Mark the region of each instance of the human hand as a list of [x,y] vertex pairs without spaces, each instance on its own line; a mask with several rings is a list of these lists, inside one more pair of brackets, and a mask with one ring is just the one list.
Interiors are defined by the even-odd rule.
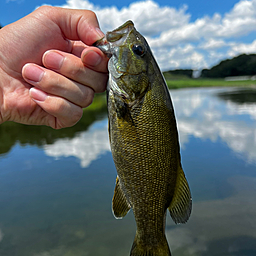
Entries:
[[91,104],[95,92],[104,92],[108,77],[107,72],[107,58],[100,50],[94,47],[90,47],[94,42],[102,38],[105,35],[99,30],[97,19],[93,12],[86,10],[74,10],[45,6],[39,8],[27,16],[20,20],[5,27],[0,30],[0,123],[7,121],[13,121],[26,124],[43,125],[47,125],[57,129],[74,125],[81,117],[83,113],[83,108]]

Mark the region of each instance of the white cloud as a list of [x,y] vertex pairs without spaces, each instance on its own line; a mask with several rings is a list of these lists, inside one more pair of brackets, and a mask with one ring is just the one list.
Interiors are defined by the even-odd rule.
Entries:
[[153,48],[153,52],[159,65],[161,66],[163,70],[167,70],[167,68],[165,67],[171,66],[175,68],[179,68],[181,66],[184,68],[190,68],[192,64],[194,68],[199,68],[203,66],[208,65],[207,64],[204,58],[203,54],[202,54],[196,50],[194,46],[190,44],[187,44],[182,47],[183,46],[172,47],[171,49],[165,48]]
[[210,38],[209,40],[199,45],[199,49],[200,48],[207,50],[212,50],[216,49],[221,48],[227,45],[228,44],[224,42],[226,41],[220,39],[216,39]]
[[104,32],[111,30],[119,26],[128,20],[133,20],[136,24],[136,28],[145,36],[150,36],[158,34],[168,29],[182,26],[183,24],[188,22],[190,18],[190,15],[185,13],[187,9],[186,5],[182,6],[179,10],[167,6],[163,7],[159,7],[158,3],[150,0],[142,1],[135,2],[130,4],[129,7],[123,7],[122,9],[118,10],[115,6],[102,8],[91,3],[87,0],[68,0],[66,5],[62,7],[68,8],[89,9],[95,11],[97,14],[101,27]]
[[252,53],[256,53],[256,40],[255,40],[250,44],[246,44],[242,43],[234,44],[236,43],[231,44],[231,46],[228,52],[228,55],[231,57],[233,57],[243,53],[249,54]]
[[[175,68],[203,68],[211,66],[221,60],[231,56],[237,55],[235,54],[256,52],[256,42],[253,42],[249,51],[245,44],[241,44],[241,37],[249,35],[256,30],[256,0],[241,0],[235,4],[233,8],[222,16],[216,12],[212,17],[206,16],[202,17],[192,22],[190,19],[189,6],[183,5],[179,10],[170,6],[161,6],[156,2],[152,0],[148,0],[131,3],[128,7],[124,7],[119,9],[114,6],[110,7],[103,7],[97,6],[87,0],[68,0],[64,7],[90,9],[96,12],[102,29],[105,32],[113,29],[119,26],[129,19],[133,20],[138,31],[142,33],[149,42],[160,66],[164,70]],[[184,54],[188,46],[193,46],[192,50]],[[240,39],[240,43],[236,42],[234,38]],[[160,55],[163,51],[165,55]]]

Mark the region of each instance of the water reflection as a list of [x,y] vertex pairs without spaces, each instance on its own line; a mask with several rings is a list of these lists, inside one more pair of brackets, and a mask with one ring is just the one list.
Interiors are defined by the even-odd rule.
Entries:
[[[20,132],[18,128],[0,126],[0,149],[6,153],[0,156],[0,256],[77,256],[96,255],[113,256],[128,255],[132,244],[135,232],[135,225],[132,211],[122,220],[117,220],[112,216],[111,204],[116,174],[109,147],[107,127],[107,120],[104,113],[93,117],[93,123],[85,125],[86,115],[77,128],[68,132],[62,131],[58,133],[39,132],[37,127],[33,133],[30,127],[23,126]],[[186,225],[175,225],[168,215],[166,231],[173,256],[242,256],[256,255],[256,131],[255,113],[256,101],[254,89],[215,88],[213,89],[188,89],[171,91],[177,119],[181,145],[182,162],[191,187],[194,204],[191,218]],[[8,134],[8,140],[3,137]]]
[[101,155],[111,150],[110,149],[108,137],[108,122],[106,118],[102,121],[97,121],[90,127],[88,131],[80,133],[73,139],[65,138],[67,139],[61,139],[57,140],[54,144],[50,145],[45,145],[44,148],[45,154],[56,158],[63,157],[73,156],[79,159],[81,163],[81,167],[85,167],[89,166],[91,162],[95,160]]
[[169,230],[167,230],[167,235],[174,251],[178,251],[177,255],[234,255],[255,255],[256,251],[256,235],[255,231],[256,225],[256,205],[254,204],[256,192],[256,177],[244,177],[239,175],[235,175],[227,180],[233,188],[235,193],[231,196],[224,199],[196,202],[194,206],[192,221],[186,225]]
[[57,140],[63,138],[75,138],[79,132],[86,131],[89,126],[96,120],[106,115],[106,98],[104,94],[99,94],[95,97],[94,102],[91,106],[84,111],[84,115],[81,119],[75,126],[59,130],[55,130],[49,127],[43,126],[29,126],[21,124],[10,122],[6,122],[0,125],[0,139],[1,137],[0,146],[0,155],[9,152],[16,143],[26,146],[27,144],[41,146],[47,144],[52,144]]
[[[232,151],[240,156],[245,158],[248,162],[256,162],[256,126],[254,121],[256,117],[256,90],[248,89],[241,90],[232,88],[218,89],[193,89],[175,90],[171,91],[172,99],[174,104],[180,139],[181,147],[185,148],[191,137],[198,138],[202,140],[210,139],[213,143],[220,139],[229,146]],[[44,146],[46,154],[53,157],[70,156],[74,156],[81,160],[81,167],[86,167],[101,154],[110,150],[109,145],[107,131],[107,119],[96,123],[88,131],[80,133],[74,138],[68,139],[59,139],[51,145]],[[219,98],[223,99],[228,102],[220,102]]]
[[[249,162],[255,162],[256,158],[256,126],[254,121],[256,116],[256,103],[255,90],[242,90],[229,88],[231,89],[201,89],[176,91],[171,92],[178,122],[178,128],[180,135],[181,146],[185,147],[191,136],[205,140],[210,139],[213,143],[220,138],[225,143],[236,153],[243,157]],[[245,93],[249,95],[251,94],[255,96],[244,97]],[[227,100],[226,102],[218,100],[219,98]],[[243,100],[239,101],[239,94]]]

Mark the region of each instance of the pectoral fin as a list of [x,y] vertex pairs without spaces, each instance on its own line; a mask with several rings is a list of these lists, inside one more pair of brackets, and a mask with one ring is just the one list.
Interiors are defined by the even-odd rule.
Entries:
[[173,198],[171,203],[169,207],[168,208],[170,212],[170,214],[172,218],[175,223],[186,223],[190,216],[192,208],[192,200],[190,191],[189,186],[184,173],[181,167],[180,167],[178,171],[177,177],[176,186]]
[[130,122],[135,126],[136,126],[131,115],[130,110],[127,103],[123,102],[119,97],[116,97],[115,100],[116,109],[117,117],[124,120],[128,122]]
[[114,195],[112,201],[112,207],[113,213],[116,218],[122,218],[127,214],[131,207],[128,201],[127,200],[125,195],[121,188],[118,176],[117,175],[116,182],[116,186],[114,191]]

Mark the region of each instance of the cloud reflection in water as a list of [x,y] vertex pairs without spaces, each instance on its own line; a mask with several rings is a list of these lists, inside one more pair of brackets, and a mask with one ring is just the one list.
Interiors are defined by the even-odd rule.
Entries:
[[[242,156],[249,162],[256,162],[256,126],[254,122],[247,122],[238,116],[247,116],[252,120],[256,120],[256,103],[248,103],[239,104],[229,101],[222,101],[217,95],[218,93],[231,92],[238,89],[228,88],[215,89],[194,89],[172,90],[171,94],[175,110],[178,126],[181,148],[185,148],[187,144],[192,136],[203,140],[210,139],[213,143],[219,138],[228,145],[230,149]],[[93,123],[89,130],[78,134],[74,139],[59,139],[52,145],[45,145],[44,148],[46,154],[55,158],[73,156],[79,158],[82,167],[86,167],[90,165],[91,161],[95,160],[102,154],[110,150],[108,138],[107,123],[107,119]]]
[[[180,138],[181,147],[184,148],[189,141],[189,137],[192,136],[203,140],[210,139],[213,143],[219,138],[228,145],[229,148],[236,153],[242,156],[249,162],[256,162],[256,125],[253,121],[256,117],[256,98],[254,103],[247,104],[247,103],[242,104],[234,103],[230,101],[224,102],[220,100],[217,96],[218,93],[231,92],[238,89],[230,88],[225,88],[223,89],[200,89],[171,91],[171,93],[178,122],[178,127]],[[244,117],[248,117],[251,121],[246,120]]]
[[96,160],[99,156],[110,150],[108,135],[107,123],[107,119],[103,119],[105,120],[95,122],[87,131],[79,133],[75,138],[71,139],[66,138],[57,140],[54,144],[50,145],[45,145],[44,148],[45,154],[56,158],[73,156],[81,160],[80,161],[81,167],[88,167],[92,161]]

